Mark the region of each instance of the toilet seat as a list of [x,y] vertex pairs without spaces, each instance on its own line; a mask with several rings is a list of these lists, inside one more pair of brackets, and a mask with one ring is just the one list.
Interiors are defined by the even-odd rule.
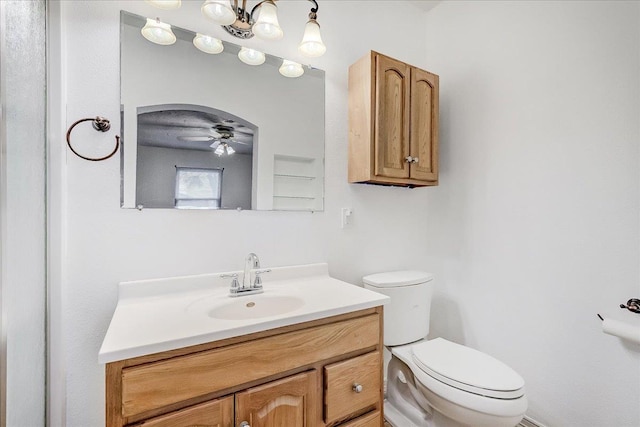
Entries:
[[[437,407],[441,405],[435,403],[435,399],[443,399],[461,407],[480,413],[487,414],[498,417],[522,417],[527,408],[527,398],[524,391],[524,387],[520,388],[518,392],[513,394],[520,396],[513,398],[499,398],[487,396],[486,389],[465,384],[458,380],[445,382],[426,372],[415,361],[413,349],[416,347],[425,349],[424,345],[434,340],[414,343],[401,346],[391,347],[392,354],[406,364],[414,374],[416,381],[416,385],[424,387],[422,391],[426,396]],[[460,385],[464,385],[472,391],[464,390]],[[440,407],[439,412],[445,408]],[[499,425],[497,422],[491,424]],[[441,375],[445,379],[448,377]]]
[[499,399],[516,399],[524,395],[524,380],[512,369],[500,361],[479,351],[439,338],[433,340],[421,342],[411,346],[412,358],[414,363],[424,372],[435,379],[455,388],[482,396]]

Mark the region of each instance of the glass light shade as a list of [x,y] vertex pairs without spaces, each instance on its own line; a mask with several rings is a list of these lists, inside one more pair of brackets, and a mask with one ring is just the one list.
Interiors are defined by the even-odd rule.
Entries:
[[279,69],[279,73],[286,77],[295,78],[302,76],[304,74],[304,70],[302,65],[298,63],[285,59],[284,59],[282,64]]
[[231,146],[227,145],[226,146],[227,155],[231,155],[235,153],[235,151]]
[[230,0],[207,0],[202,6],[201,10],[203,14],[214,22],[220,25],[228,25],[233,24],[236,20],[236,13],[231,6]]
[[266,58],[265,54],[257,50],[245,47],[242,47],[238,54],[238,58],[244,63],[248,65],[255,65],[255,66],[263,64],[265,62]]
[[223,144],[219,144],[217,148],[215,149],[214,154],[221,156],[223,153],[224,155],[224,148]]
[[210,36],[197,33],[193,40],[193,43],[195,47],[204,52],[210,54],[216,54],[221,53],[224,49],[224,47],[221,40]]
[[144,0],[148,3],[158,8],[166,10],[178,9],[181,5],[181,0]]
[[269,40],[280,40],[283,36],[283,31],[279,25],[278,21],[276,5],[271,1],[267,1],[261,5],[259,15],[255,23],[253,24],[252,29],[253,34],[262,39]]
[[315,19],[311,19],[306,24],[303,38],[298,48],[302,54],[308,57],[318,57],[323,55],[326,51],[326,47],[322,41],[320,31],[320,27]]
[[148,40],[159,45],[170,45],[176,42],[176,37],[172,31],[170,25],[162,22],[158,19],[153,19],[147,18],[147,22],[141,31],[142,35]]

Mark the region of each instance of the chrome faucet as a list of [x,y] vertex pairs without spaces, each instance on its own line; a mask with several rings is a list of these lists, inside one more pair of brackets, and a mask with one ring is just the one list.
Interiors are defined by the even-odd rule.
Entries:
[[[260,266],[260,262],[258,256],[254,253],[249,253],[245,259],[244,274],[243,272],[242,285],[238,281],[238,274],[236,273],[229,275],[223,275],[220,277],[228,277],[233,279],[230,289],[230,296],[234,297],[244,295],[262,293],[263,291],[261,274],[272,271],[269,269],[259,270]],[[255,276],[252,283],[251,276],[252,271]]]
[[242,287],[247,288],[251,286],[251,270],[260,268],[260,262],[258,256],[254,253],[249,253],[245,259],[244,273]]

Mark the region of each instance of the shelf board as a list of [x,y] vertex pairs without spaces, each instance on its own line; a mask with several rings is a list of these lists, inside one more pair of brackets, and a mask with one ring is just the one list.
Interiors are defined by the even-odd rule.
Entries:
[[290,174],[276,174],[278,173],[274,174],[274,177],[283,178],[301,179],[308,180],[313,180],[317,178],[313,176],[298,175]]
[[277,195],[272,196],[275,198],[298,199],[309,200],[313,200],[317,199],[315,197],[299,196],[295,196]]

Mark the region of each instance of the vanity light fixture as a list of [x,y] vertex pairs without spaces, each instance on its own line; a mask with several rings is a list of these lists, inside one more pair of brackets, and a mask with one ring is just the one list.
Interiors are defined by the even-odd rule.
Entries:
[[144,0],[148,3],[158,8],[166,10],[170,10],[177,9],[181,7],[181,0]]
[[147,22],[141,31],[142,35],[148,40],[159,45],[173,45],[176,41],[176,37],[171,29],[171,25],[161,22],[159,18],[153,19],[147,18]]
[[302,65],[293,61],[288,60],[283,58],[283,62],[279,69],[280,74],[286,77],[292,78],[296,78],[301,76],[305,73]]
[[238,57],[242,62],[246,64],[255,66],[263,64],[266,60],[266,55],[263,53],[252,48],[242,47],[238,53]]
[[[282,38],[284,33],[278,22],[276,0],[263,0],[259,2],[248,13],[247,8],[247,0],[242,0],[242,4],[237,0],[233,0],[233,7],[230,0],[206,0],[201,9],[203,14],[214,22],[224,27],[227,32],[236,37],[244,39],[249,39],[255,35],[259,38],[267,40],[278,40]],[[299,46],[299,50],[303,55],[311,57],[318,57],[325,53],[327,47],[323,44],[320,34],[320,27],[317,21],[318,4],[316,0],[307,0],[314,4],[309,14],[309,20],[306,25],[303,39]]]
[[194,46],[203,52],[210,54],[216,54],[220,53],[225,49],[221,40],[204,34],[197,33],[193,40]]

